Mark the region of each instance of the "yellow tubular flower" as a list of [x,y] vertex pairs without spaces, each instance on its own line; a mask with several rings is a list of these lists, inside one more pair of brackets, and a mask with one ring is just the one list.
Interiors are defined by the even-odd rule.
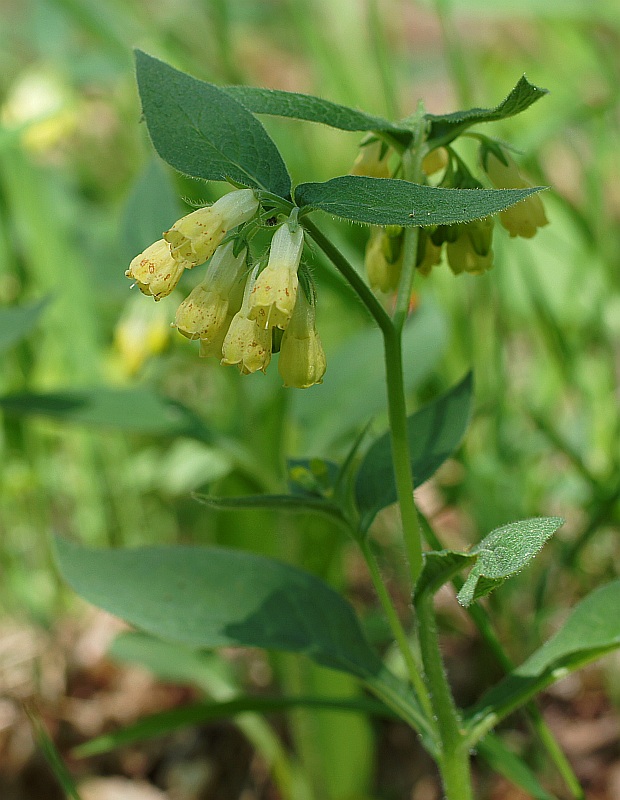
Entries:
[[233,319],[241,307],[244,293],[244,282],[241,280],[237,280],[233,287],[229,297],[228,311],[225,319],[217,333],[211,340],[199,339],[199,357],[203,358],[214,357],[221,361],[223,344]]
[[420,228],[416,266],[417,270],[425,277],[429,275],[433,267],[441,263],[441,246],[436,245],[424,229]]
[[163,237],[169,243],[172,257],[189,265],[195,266],[205,262],[214,252],[228,231],[252,218],[258,210],[258,202],[251,188],[229,192],[211,206],[198,209],[177,221],[170,230],[164,232]]
[[173,259],[167,242],[162,239],[149,246],[146,250],[131,261],[129,269],[125,272],[125,276],[135,281],[139,288],[144,294],[153,296],[156,301],[170,294],[176,286],[184,270],[189,264]]
[[252,319],[248,316],[251,294],[255,283],[258,267],[256,267],[247,282],[241,307],[232,319],[222,345],[222,354],[221,365],[236,365],[242,374],[249,374],[260,370],[265,371],[271,359],[272,345],[272,328],[263,324],[264,312],[260,313],[258,319]]
[[482,256],[477,253],[467,232],[467,225],[459,226],[459,234],[457,239],[453,242],[447,242],[446,247],[448,264],[455,275],[467,272],[474,275],[478,275],[492,268],[493,264],[493,250],[489,247],[486,255]]
[[[529,197],[504,211],[500,212],[500,222],[512,237],[520,236],[524,238],[531,238],[535,235],[538,228],[548,224],[541,197],[537,194]],[[508,165],[503,163],[491,152],[487,152],[485,169],[494,186],[501,189],[518,188],[528,188],[533,185],[522,176],[516,163],[504,152]]]
[[403,229],[396,226],[391,226],[387,228],[373,227],[365,252],[365,265],[369,284],[373,290],[386,293],[394,291],[398,288],[402,267],[402,242],[399,237]]
[[432,150],[423,158],[422,165],[422,170],[425,175],[429,176],[434,174],[447,166],[449,159],[448,152],[443,146]]
[[326,369],[326,357],[315,324],[315,309],[307,300],[302,290],[298,295],[292,319],[282,338],[278,367],[280,374],[284,381],[284,387],[301,388],[308,388],[314,384],[321,383]]
[[297,225],[293,232],[290,225],[286,222],[278,228],[272,239],[267,266],[258,276],[249,299],[248,315],[250,319],[259,321],[264,328],[277,327],[285,330],[292,316],[297,294],[298,282],[297,272],[301,258],[304,240],[302,227]]
[[382,159],[381,154],[384,144],[380,141],[376,141],[372,143],[362,147],[350,171],[350,175],[366,176],[380,178],[389,178],[390,174],[387,151]]
[[210,264],[205,279],[193,289],[189,296],[178,307],[174,324],[181,334],[191,339],[199,339],[210,341],[215,338],[225,322],[228,311],[231,292],[236,281],[238,281],[244,268],[246,251],[244,247],[236,258],[233,252],[234,242],[230,241],[217,249]]

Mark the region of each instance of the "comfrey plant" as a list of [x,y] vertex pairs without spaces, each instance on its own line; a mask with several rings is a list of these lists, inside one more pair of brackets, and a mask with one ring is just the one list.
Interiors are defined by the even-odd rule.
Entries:
[[[419,111],[403,121],[392,122],[310,96],[244,87],[221,88],[195,80],[140,52],[137,57],[138,80],[145,118],[155,149],[171,166],[195,178],[227,182],[234,188],[211,206],[192,211],[131,262],[127,276],[156,301],[172,292],[184,271],[206,266],[204,276],[178,308],[174,323],[180,334],[199,341],[200,354],[237,367],[243,375],[267,369],[275,351],[285,386],[305,388],[321,382],[327,361],[314,323],[318,292],[303,255],[307,243],[322,250],[362,302],[383,336],[389,429],[363,452],[361,436],[341,465],[320,461],[321,480],[296,481],[292,493],[235,498],[201,497],[211,507],[266,507],[321,515],[347,530],[359,547],[404,665],[402,678],[391,671],[370,644],[352,606],[325,583],[300,569],[239,550],[191,547],[156,547],[100,552],[58,540],[55,549],[62,574],[82,596],[153,635],[196,649],[243,645],[302,654],[324,666],[353,675],[377,700],[315,699],[314,704],[395,716],[409,724],[437,763],[446,799],[469,800],[474,797],[470,760],[474,751],[535,797],[551,797],[492,731],[512,711],[524,706],[533,727],[555,763],[572,797],[584,797],[579,784],[531,699],[546,686],[620,644],[620,619],[609,611],[620,604],[620,580],[597,589],[574,609],[561,628],[522,664],[514,668],[495,635],[487,610],[477,602],[526,565],[563,522],[557,517],[541,517],[510,523],[489,533],[465,552],[445,550],[415,504],[414,492],[457,447],[466,429],[472,392],[472,375],[430,404],[407,417],[403,374],[402,337],[416,274],[428,275],[445,261],[455,274],[487,272],[493,264],[492,240],[496,217],[512,236],[530,237],[547,221],[538,192],[521,175],[506,146],[472,128],[521,113],[545,93],[522,78],[499,106],[436,116]],[[470,708],[457,708],[443,665],[433,601],[437,590],[450,581],[506,675]],[[293,186],[277,147],[258,120],[257,113],[291,117],[364,133],[360,153],[349,175]],[[408,618],[401,620],[382,579],[368,533],[378,511],[397,502],[412,596]],[[318,212],[372,226],[366,254],[367,282],[313,220]],[[309,699],[290,697],[240,699],[232,710],[288,708]],[[468,165],[455,147],[460,136],[472,138],[479,148],[479,165]],[[273,232],[268,252],[254,252],[257,231]],[[295,470],[313,478],[315,462],[296,462]],[[124,732],[123,742],[138,738],[143,728]],[[173,722],[166,717],[150,727],[161,731]],[[226,712],[211,704],[202,718]],[[281,785],[282,796],[294,796],[294,790]],[[107,747],[95,740],[89,752]]]

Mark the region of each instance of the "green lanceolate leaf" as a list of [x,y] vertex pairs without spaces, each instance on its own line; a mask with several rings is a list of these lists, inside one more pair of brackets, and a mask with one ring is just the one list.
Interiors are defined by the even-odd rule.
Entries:
[[152,547],[118,550],[96,550],[84,548],[57,538],[55,544],[57,561],[62,575],[81,597],[140,628],[166,640],[197,648],[228,646],[258,647],[305,654],[320,664],[365,678],[380,674],[382,663],[368,644],[351,605],[322,581],[294,567],[246,552],[204,547]]
[[0,309],[0,353],[4,352],[29,334],[36,326],[49,300],[46,298],[38,302],[27,306],[15,307],[9,307]]
[[215,497],[194,493],[193,498],[207,506],[216,510],[229,510],[270,508],[274,510],[299,514],[318,513],[328,517],[339,524],[347,524],[339,508],[323,498],[306,495],[258,495],[223,497]]
[[[406,122],[391,122],[385,119],[311,95],[253,87],[231,86],[223,90],[253,113],[273,115],[321,123],[346,131],[373,131],[389,133],[407,145],[411,138],[411,130]],[[435,146],[451,142],[466,129],[474,124],[497,121],[520,114],[548,92],[546,90],[529,83],[523,75],[505,99],[495,108],[475,108],[443,115],[425,114],[429,127],[428,140]]]
[[446,225],[471,221],[497,213],[540,191],[543,187],[520,189],[455,189],[425,186],[398,179],[376,178],[354,175],[338,176],[323,183],[306,183],[298,185],[295,190],[295,202],[307,210],[321,210],[338,217],[368,224],[382,225],[419,226]]
[[527,792],[528,796],[536,800],[556,800],[555,796],[546,791],[538,780],[536,776],[522,759],[508,748],[498,736],[489,734],[478,743],[476,749],[479,755],[488,763],[491,768]]
[[413,597],[414,603],[425,593],[435,593],[463,569],[477,559],[474,554],[447,550],[433,551],[423,553],[423,568],[416,584]]
[[410,138],[411,134],[408,130],[383,118],[379,117],[311,95],[285,91],[243,86],[231,86],[223,89],[252,112],[285,117],[320,123],[346,131],[383,131],[406,135]]
[[178,170],[193,177],[221,181],[229,179],[250,187],[262,188],[285,198],[290,194],[290,178],[278,149],[261,124],[247,108],[239,103],[229,94],[214,85],[196,79],[138,50],[136,54],[137,77],[143,112],[154,147],[162,158]]
[[112,389],[103,386],[90,389],[48,393],[22,393],[0,397],[0,407],[10,414],[49,417],[60,421],[97,427],[108,427],[141,434],[184,435],[208,441],[213,437],[199,418],[190,409],[147,388],[133,389]]
[[564,624],[542,647],[485,694],[468,715],[472,743],[485,734],[487,730],[547,686],[604,654],[620,646],[620,616],[616,612],[620,605],[620,579],[596,589],[575,607]]
[[478,598],[487,595],[507,578],[523,569],[565,521],[558,517],[542,517],[513,522],[494,530],[471,550],[471,555],[477,556],[477,560],[457,597],[458,601],[466,607]]
[[[410,416],[407,420],[410,456],[415,486],[419,486],[431,476],[435,471],[457,448],[465,432],[469,419],[474,377],[470,372],[463,380],[448,392]],[[378,512],[398,499],[392,463],[392,455],[389,431],[374,442],[364,457],[355,481],[355,499],[361,518],[361,528],[366,531]]]
[[452,141],[469,127],[476,124],[497,121],[514,116],[524,111],[549,91],[529,83],[523,75],[505,99],[497,107],[488,109],[477,108],[440,115],[427,114],[426,118],[430,125],[428,140],[433,146],[445,145]]
[[152,715],[122,730],[95,738],[76,748],[72,754],[80,758],[108,752],[119,747],[140,742],[153,737],[165,735],[178,729],[236,716],[250,712],[266,714],[298,707],[305,707],[320,710],[347,712],[393,718],[395,715],[381,702],[363,697],[340,698],[326,697],[254,697],[245,696],[222,702],[204,702]]

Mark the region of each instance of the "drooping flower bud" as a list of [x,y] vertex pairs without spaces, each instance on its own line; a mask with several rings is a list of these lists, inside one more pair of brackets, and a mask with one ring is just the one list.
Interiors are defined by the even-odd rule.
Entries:
[[170,253],[170,249],[166,241],[162,239],[157,241],[148,247],[144,252],[137,256],[131,261],[129,269],[125,273],[126,277],[132,279],[144,294],[152,296],[157,301],[171,293],[176,286],[184,270],[189,264],[174,259]]
[[286,329],[292,315],[297,294],[298,282],[297,272],[301,259],[304,240],[301,226],[287,222],[278,228],[273,237],[270,248],[268,263],[264,270],[259,274],[250,296],[248,315],[250,319],[255,320],[265,328],[272,327]]
[[403,229],[398,226],[389,226],[385,228],[373,226],[366,248],[365,259],[365,264],[368,280],[372,289],[386,293],[395,291],[398,287],[402,270],[403,254],[402,250],[403,238]]
[[145,303],[141,297],[134,296],[128,304],[114,331],[114,344],[119,356],[119,365],[125,375],[135,375],[149,358],[162,352],[170,339],[170,328],[168,311],[158,304]]
[[416,264],[417,270],[425,277],[429,275],[433,267],[441,262],[441,245],[434,244],[429,233],[424,228],[420,228],[419,234]]
[[250,308],[250,300],[255,283],[258,267],[256,267],[248,279],[245,289],[242,305],[231,321],[222,345],[222,355],[221,364],[226,365],[236,365],[242,374],[249,374],[260,370],[265,371],[271,359],[272,345],[272,328],[262,323],[266,312],[261,310],[257,319],[251,319],[248,315]]
[[230,295],[234,285],[240,278],[244,268],[246,255],[245,247],[235,258],[233,250],[235,242],[231,241],[217,249],[209,266],[207,274],[203,281],[195,287],[186,299],[181,303],[176,312],[175,326],[186,338],[210,341],[215,338],[225,322],[229,307]]
[[211,206],[200,208],[177,221],[170,229],[163,234],[165,240],[169,243],[172,257],[188,265],[194,266],[204,263],[215,251],[228,231],[249,220],[256,214],[259,204],[252,189],[241,189],[226,194]]
[[227,314],[225,320],[215,336],[211,340],[199,339],[199,357],[203,358],[212,357],[216,358],[221,362],[223,345],[233,319],[241,307],[244,294],[245,282],[239,279],[234,285],[229,296],[229,301]]
[[308,388],[314,384],[321,383],[326,369],[326,357],[315,324],[315,308],[306,298],[304,292],[299,291],[293,315],[282,339],[278,365],[279,372],[284,381],[284,387],[303,388]]
[[[535,194],[530,196],[499,214],[501,223],[512,237],[520,236],[524,238],[531,238],[535,235],[538,228],[548,224],[542,201],[539,195]],[[533,185],[522,176],[516,163],[504,152],[507,164],[503,163],[494,153],[487,151],[485,155],[483,166],[494,186],[501,189],[520,188],[529,188]]]
[[443,146],[432,150],[422,159],[422,170],[424,174],[428,176],[432,175],[440,170],[445,168],[448,164],[449,159],[448,152]]
[[448,242],[446,248],[448,264],[455,275],[467,272],[474,275],[478,275],[492,268],[493,264],[493,250],[489,247],[486,255],[481,255],[477,253],[473,245],[472,240],[468,233],[468,228],[471,223],[459,225],[459,234],[457,238],[454,242]]
[[355,175],[382,178],[390,178],[390,173],[388,159],[388,150],[382,141],[378,140],[360,148],[360,150],[350,171],[350,175]]
[[475,253],[480,256],[487,256],[491,249],[493,236],[494,224],[492,217],[486,217],[481,219],[471,221],[463,226],[470,240]]

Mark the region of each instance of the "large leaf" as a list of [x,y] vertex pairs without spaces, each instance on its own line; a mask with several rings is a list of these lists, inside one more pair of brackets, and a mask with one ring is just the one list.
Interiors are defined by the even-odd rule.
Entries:
[[[455,450],[464,435],[469,419],[473,385],[473,376],[470,372],[463,380],[448,392],[410,416],[407,420],[410,456],[415,486],[423,484]],[[392,461],[392,452],[389,431],[374,442],[364,457],[355,481],[355,499],[361,515],[361,527],[366,531],[379,511],[398,499]]]
[[[253,112],[286,117],[321,123],[347,131],[374,131],[390,133],[405,143],[411,139],[411,131],[406,122],[394,122],[314,96],[286,91],[242,86],[225,87],[225,91]],[[447,144],[473,124],[497,121],[521,113],[546,94],[546,90],[529,83],[523,75],[505,99],[495,108],[477,108],[440,115],[425,114],[429,125],[429,139],[434,145]]]
[[92,550],[57,538],[55,544],[60,571],[71,586],[85,599],[145,631],[174,642],[197,648],[212,648],[222,646],[246,646],[301,653],[324,665],[367,679],[381,672],[382,664],[365,638],[353,609],[341,596],[317,578],[294,567],[246,552],[214,548],[188,547],[153,547],[118,550]]
[[155,714],[116,732],[105,734],[89,741],[73,750],[73,754],[80,758],[99,754],[153,737],[164,735],[179,729],[252,712],[266,714],[298,707],[305,707],[322,710],[345,711],[353,713],[389,717],[395,716],[383,703],[364,697],[348,697],[344,698],[292,696],[272,697],[255,697],[243,696],[232,700],[221,702],[203,702]]
[[428,139],[436,146],[449,143],[465,130],[475,124],[497,121],[514,116],[524,111],[548,92],[544,89],[529,83],[523,75],[516,85],[502,102],[494,108],[478,108],[441,115],[427,114],[426,118],[430,123],[430,129]]
[[620,607],[620,579],[597,589],[575,607],[564,624],[543,646],[484,695],[468,714],[472,743],[508,714],[525,703],[533,696],[550,684],[606,653],[620,646],[620,615],[616,612]]
[[346,131],[384,131],[411,136],[410,131],[385,119],[311,95],[278,90],[241,86],[231,86],[223,89],[252,112],[286,117],[321,123]]
[[136,433],[192,436],[208,442],[213,437],[199,418],[188,408],[147,388],[129,389],[113,389],[104,386],[88,389],[48,393],[22,393],[0,397],[0,408],[11,414],[44,416],[67,422],[91,426],[115,428]]
[[210,180],[233,180],[247,186],[266,189],[283,197],[290,195],[290,179],[286,167],[276,146],[258,120],[229,94],[214,85],[196,79],[138,50],[136,54],[137,77],[143,111],[154,147],[162,158],[178,170],[190,176]]
[[295,494],[272,495],[270,494],[222,497],[218,497],[195,493],[193,497],[200,502],[215,510],[231,510],[269,508],[273,510],[297,514],[320,514],[326,516],[336,523],[347,526],[346,521],[339,507],[325,499],[307,495],[303,496]]
[[420,185],[404,180],[348,175],[337,177],[322,183],[306,183],[298,185],[295,190],[295,201],[301,207],[312,210],[321,210],[335,216],[359,222],[378,225],[425,226],[460,223],[479,219],[499,212],[540,191],[543,187],[520,189],[455,189]]
[[533,800],[556,800],[555,796],[546,791],[524,760],[510,750],[498,736],[489,734],[477,744],[477,752],[494,770],[505,777],[517,786],[523,788]]
[[468,606],[476,599],[489,593],[506,579],[523,569],[564,522],[560,517],[542,517],[513,522],[496,529],[490,533],[469,552],[478,558],[457,597],[458,601],[464,606]]
[[16,307],[9,307],[0,309],[0,353],[4,352],[30,333],[36,326],[48,302],[47,298],[31,305]]

